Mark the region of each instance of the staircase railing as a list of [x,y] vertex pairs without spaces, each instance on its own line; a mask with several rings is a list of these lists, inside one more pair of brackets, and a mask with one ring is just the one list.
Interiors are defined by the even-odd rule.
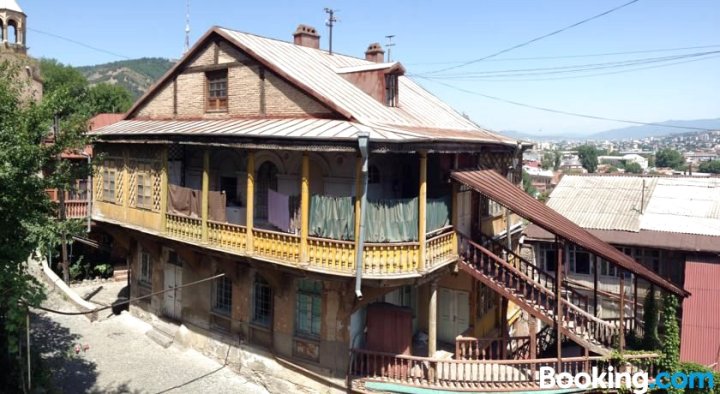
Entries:
[[[490,251],[499,256],[506,256],[507,261],[529,277],[532,278],[555,294],[555,276],[548,272],[533,264],[498,241],[481,233],[480,238],[482,242]],[[574,304],[580,307],[586,311],[590,312],[589,297],[580,293],[570,286],[563,289],[564,297]]]
[[465,336],[458,336],[455,341],[456,345],[455,359],[474,360],[503,359],[527,359],[529,356],[529,348],[530,336],[525,336],[502,338],[477,338]]

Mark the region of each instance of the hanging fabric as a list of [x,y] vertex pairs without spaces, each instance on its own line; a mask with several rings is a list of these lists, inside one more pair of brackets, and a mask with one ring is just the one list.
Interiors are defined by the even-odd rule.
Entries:
[[418,201],[416,197],[412,199],[393,199],[369,200],[366,214],[365,229],[366,241],[371,243],[380,242],[404,242],[417,241],[418,237]]
[[267,204],[268,210],[268,222],[279,230],[285,232],[291,231],[290,230],[289,196],[283,194],[270,189],[268,191],[268,200]]
[[311,198],[309,221],[310,225],[309,233],[313,236],[324,238],[340,240],[354,240],[354,210],[352,197],[340,197],[320,195],[313,195]]
[[427,199],[426,222],[426,232],[429,233],[440,229],[449,225],[450,223],[450,206],[451,204],[450,197],[442,197],[440,198]]

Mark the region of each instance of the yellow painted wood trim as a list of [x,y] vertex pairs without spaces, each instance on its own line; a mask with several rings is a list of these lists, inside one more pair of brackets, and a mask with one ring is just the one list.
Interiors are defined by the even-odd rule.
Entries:
[[160,189],[161,196],[160,197],[161,230],[162,232],[166,231],[167,221],[166,212],[167,214],[168,194],[168,146],[164,146],[161,153],[161,169],[160,176],[161,180]]
[[309,229],[310,181],[310,173],[309,156],[308,152],[303,152],[302,161],[301,190],[301,226],[300,261],[305,264],[308,260],[308,241]]
[[122,181],[123,198],[122,203],[123,209],[123,217],[127,222],[127,210],[129,206],[130,181],[129,170],[129,151],[127,148],[123,150],[123,156]]
[[355,213],[354,234],[355,241],[359,240],[361,213],[361,200],[363,184],[362,181],[362,157],[358,156],[356,157],[355,186]]
[[420,151],[420,158],[419,167],[420,172],[418,201],[419,205],[418,220],[419,226],[418,233],[419,247],[418,270],[423,272],[425,269],[426,243],[426,219],[427,175],[427,151]]
[[208,238],[208,221],[209,187],[209,174],[210,154],[209,149],[205,149],[203,153],[203,163],[202,186],[202,195],[201,199],[202,203],[201,217],[202,222],[201,227],[202,227],[201,236],[203,242],[207,242]]
[[246,226],[247,230],[246,237],[246,246],[248,254],[252,255],[254,250],[253,237],[254,213],[254,189],[255,167],[255,152],[249,150],[248,155],[247,167],[246,204]]

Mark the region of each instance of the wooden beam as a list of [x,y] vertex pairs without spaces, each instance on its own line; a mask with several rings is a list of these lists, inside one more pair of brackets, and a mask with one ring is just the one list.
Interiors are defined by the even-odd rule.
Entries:
[[624,351],[625,343],[625,331],[624,327],[625,305],[625,273],[624,270],[620,276],[619,285],[620,300],[619,325],[619,350],[621,354]]
[[301,263],[308,263],[308,246],[309,224],[310,192],[310,173],[309,156],[308,152],[303,152],[302,159],[301,192],[301,225],[300,260]]
[[168,196],[168,147],[166,144],[161,151],[161,160],[160,183],[160,194],[161,192],[160,201],[161,229],[162,233],[166,231]]
[[247,171],[246,194],[246,251],[248,255],[252,255],[254,250],[253,243],[254,208],[254,199],[255,193],[254,189],[255,167],[255,151],[248,151]]
[[426,241],[426,206],[427,202],[426,198],[427,194],[427,151],[421,151],[419,166],[420,166],[418,203],[419,207],[418,214],[418,226],[419,255],[418,262],[418,271],[422,272],[425,271]]
[[430,293],[428,309],[428,357],[434,357],[437,350],[437,281],[432,281],[430,284]]
[[637,328],[636,326],[637,322],[638,310],[638,276],[635,274],[633,274],[633,315],[632,326],[633,332],[635,332]]
[[556,277],[555,286],[556,308],[556,316],[555,323],[556,332],[557,368],[558,374],[561,370],[562,362],[562,319],[563,321],[562,295],[561,290],[563,281],[562,279],[563,275],[564,241],[560,239],[556,236]]
[[594,255],[594,267],[593,290],[593,315],[598,318],[598,290],[599,274],[599,270],[600,260],[597,255]]
[[205,148],[203,152],[203,164],[201,200],[202,204],[201,209],[201,235],[203,243],[208,241],[208,226],[209,182],[209,172],[210,154],[209,149]]

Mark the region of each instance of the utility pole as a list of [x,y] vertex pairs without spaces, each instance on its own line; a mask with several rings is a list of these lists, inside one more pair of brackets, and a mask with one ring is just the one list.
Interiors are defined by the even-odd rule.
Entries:
[[387,49],[387,61],[388,63],[391,62],[391,48],[396,45],[396,44],[392,42],[392,39],[396,36],[394,35],[388,35],[384,37],[388,38],[387,39],[387,44],[386,42],[385,46]]
[[328,18],[326,22],[326,26],[329,28],[329,54],[333,53],[332,47],[333,41],[333,30],[334,24],[338,21],[335,16],[335,14],[338,10],[331,9],[326,7],[324,10],[328,15]]

